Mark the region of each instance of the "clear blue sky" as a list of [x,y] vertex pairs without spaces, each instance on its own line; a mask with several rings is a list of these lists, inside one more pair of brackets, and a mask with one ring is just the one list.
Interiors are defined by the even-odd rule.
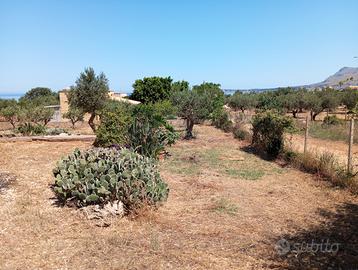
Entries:
[[109,79],[111,88],[118,91],[129,92],[134,80],[146,76],[170,76],[175,80],[185,79],[194,84],[209,81],[220,83],[223,88],[253,88],[297,85],[321,81],[344,66],[358,66],[358,59],[352,58],[358,55],[358,0],[297,0],[227,1],[191,0],[136,1],[54,0],[32,1],[0,0],[0,93],[22,93],[33,87],[44,86],[57,90],[73,84],[81,71],[87,66],[91,66],[97,71],[103,71]]

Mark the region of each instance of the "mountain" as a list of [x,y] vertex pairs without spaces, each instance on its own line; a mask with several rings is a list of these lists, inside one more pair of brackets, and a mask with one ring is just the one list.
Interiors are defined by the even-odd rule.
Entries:
[[358,84],[358,68],[350,67],[344,67],[340,69],[340,70],[323,81],[319,83],[312,84],[303,86],[304,87],[311,88],[324,87],[343,88],[354,85],[357,86]]
[[[351,86],[358,86],[358,67],[343,67],[337,72],[321,82],[307,85],[295,86],[291,86],[294,88],[305,88],[312,89],[317,88],[330,87],[338,89],[342,89]],[[241,91],[259,92],[268,91],[276,91],[279,87],[275,88],[271,88],[253,89],[238,89]],[[236,89],[224,89],[225,94],[232,94],[236,92]],[[287,86],[282,86],[285,87]]]

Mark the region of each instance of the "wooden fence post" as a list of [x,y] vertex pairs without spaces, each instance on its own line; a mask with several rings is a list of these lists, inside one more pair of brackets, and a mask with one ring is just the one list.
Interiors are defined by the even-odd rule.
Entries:
[[309,120],[309,116],[306,116],[306,123],[305,130],[304,145],[304,154],[308,153],[307,152],[307,147],[308,135],[309,123],[308,125]]
[[348,165],[347,169],[348,173],[353,173],[352,155],[353,149],[354,130],[354,119],[353,117],[350,121],[349,139],[348,156]]

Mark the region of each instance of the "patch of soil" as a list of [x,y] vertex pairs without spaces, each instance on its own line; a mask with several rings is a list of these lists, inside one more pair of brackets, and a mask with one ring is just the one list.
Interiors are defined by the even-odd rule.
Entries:
[[14,183],[16,179],[15,175],[7,173],[0,172],[0,191],[1,191],[6,188],[7,188],[12,184]]

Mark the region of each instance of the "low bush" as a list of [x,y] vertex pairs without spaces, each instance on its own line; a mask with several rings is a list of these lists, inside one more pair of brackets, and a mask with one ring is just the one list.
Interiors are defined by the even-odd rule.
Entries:
[[329,126],[342,124],[342,120],[341,120],[335,115],[329,115],[325,117],[323,121],[323,125],[325,126]]
[[212,116],[212,123],[215,127],[220,129],[224,131],[225,132],[231,132],[233,128],[233,124],[229,117],[229,113],[222,109],[215,111]]
[[128,104],[116,102],[117,103],[111,103],[105,108],[101,114],[101,123],[96,132],[96,139],[94,145],[98,147],[108,147],[113,145],[128,146],[137,152],[148,157],[157,158],[160,153],[165,149],[165,146],[174,144],[179,137],[179,136],[172,126],[158,113],[153,105],[138,105],[134,107],[128,105]]
[[258,150],[264,152],[268,155],[272,157],[276,157],[282,150],[284,145],[284,132],[288,130],[293,128],[293,122],[289,117],[281,115],[271,111],[267,111],[255,115],[252,120],[253,132],[252,142],[254,147]]
[[53,189],[60,202],[79,206],[83,206],[91,204],[103,204],[118,200],[122,202],[127,210],[132,210],[137,208],[144,204],[154,205],[162,201],[166,200],[169,190],[167,185],[160,177],[155,161],[150,158],[142,156],[130,150],[126,149],[117,150],[113,148],[95,148],[85,151],[75,150],[72,154],[67,157],[60,160],[53,172],[56,179]]
[[240,126],[242,125],[238,125],[238,124],[234,126],[232,131],[234,136],[234,138],[241,140],[247,140],[247,141],[251,140],[251,134],[247,131]]
[[139,153],[146,156],[150,157],[157,158],[160,153],[165,149],[165,146],[174,144],[179,137],[179,136],[172,126],[165,121],[162,116],[158,115],[155,111],[153,107],[149,105],[141,105],[134,108],[133,113],[133,118],[130,126],[128,132],[128,144]]
[[25,136],[42,135],[46,133],[46,127],[40,124],[33,124],[29,122],[25,122],[25,123],[20,124],[17,129],[18,132]]
[[65,129],[61,128],[47,128],[45,132],[46,135],[60,135],[62,133],[67,133],[69,132]]
[[129,104],[122,102],[109,102],[106,106],[101,112],[100,117],[101,122],[96,132],[96,139],[94,143],[95,146],[107,147],[114,144],[123,145],[127,143],[128,139],[128,129],[132,121],[131,114],[132,109]]

